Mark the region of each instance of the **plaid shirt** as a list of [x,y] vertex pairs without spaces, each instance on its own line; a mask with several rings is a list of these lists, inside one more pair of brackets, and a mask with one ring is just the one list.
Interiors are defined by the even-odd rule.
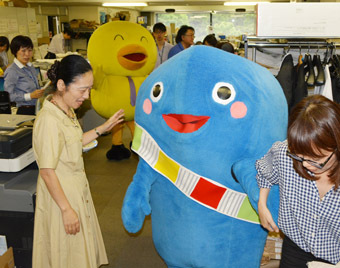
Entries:
[[307,252],[311,252],[315,256],[335,264],[340,261],[340,188],[334,191],[334,187],[327,193],[321,201],[316,182],[303,178],[294,171],[292,159],[286,154],[287,150],[287,141],[283,142],[276,142],[265,156],[256,162],[257,176],[258,184],[260,188],[269,188],[275,184],[279,184],[280,192],[280,203],[278,224],[283,233],[302,249]]

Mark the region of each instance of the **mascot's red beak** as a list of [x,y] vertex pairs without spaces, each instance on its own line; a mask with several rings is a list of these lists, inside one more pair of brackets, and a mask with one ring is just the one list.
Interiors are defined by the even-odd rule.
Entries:
[[204,125],[210,118],[209,116],[198,116],[182,114],[163,114],[162,116],[168,126],[173,130],[182,133],[191,133],[196,131]]

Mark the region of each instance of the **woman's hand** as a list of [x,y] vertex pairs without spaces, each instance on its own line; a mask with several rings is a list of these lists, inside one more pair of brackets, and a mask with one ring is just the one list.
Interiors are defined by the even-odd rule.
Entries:
[[37,99],[43,96],[44,92],[44,89],[37,89],[31,93],[30,94],[31,99]]
[[258,205],[258,209],[260,221],[262,226],[269,231],[272,232],[272,231],[279,232],[279,229],[275,223],[269,210],[267,206],[267,200],[270,190],[270,188],[260,188],[260,191]]
[[76,212],[71,208],[71,207],[63,211],[62,212],[62,217],[64,225],[65,231],[67,234],[71,234],[74,235],[80,231],[80,224],[78,216]]
[[259,202],[258,205],[258,209],[260,221],[262,226],[269,231],[272,232],[274,231],[278,233],[279,231],[279,229],[275,223],[269,210],[267,207],[267,205],[261,202]]
[[82,145],[84,146],[91,142],[95,139],[102,134],[109,131],[116,125],[124,121],[124,110],[121,109],[118,111],[112,116],[103,124],[99,126],[92,130],[88,131],[87,132],[83,134]]
[[101,132],[100,133],[102,134],[108,131],[109,131],[115,126],[120,123],[124,121],[124,111],[125,110],[121,109],[118,111],[105,122],[104,124],[97,128],[99,131],[99,128]]

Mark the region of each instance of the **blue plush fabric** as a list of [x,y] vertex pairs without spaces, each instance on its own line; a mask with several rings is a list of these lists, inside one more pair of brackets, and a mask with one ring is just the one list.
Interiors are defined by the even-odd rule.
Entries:
[[[215,181],[228,188],[242,193],[246,192],[254,208],[257,209],[257,204],[259,191],[256,181],[255,160],[261,158],[276,140],[285,140],[287,124],[287,104],[282,90],[278,82],[265,68],[245,59],[218,49],[205,46],[195,46],[184,51],[167,61],[154,71],[143,83],[138,94],[135,116],[136,122],[148,132],[167,155],[185,167],[200,175]],[[145,216],[151,212],[154,245],[169,267],[248,268],[259,267],[267,233],[260,225],[244,221],[224,215],[194,201],[184,194],[171,182],[153,169],[141,158],[135,175],[125,197],[122,212],[122,217],[125,228],[130,232],[134,233],[141,229]],[[181,114],[201,116],[210,116],[209,120],[197,130],[187,133],[181,133],[171,128],[163,118],[163,114]],[[279,197],[278,188],[274,187],[269,197],[269,207],[277,220]],[[219,96],[214,89],[218,83],[223,86],[228,87],[232,95],[223,100],[223,94]],[[152,96],[156,84],[161,85],[161,93],[156,97]],[[233,170],[236,180],[232,175]]]

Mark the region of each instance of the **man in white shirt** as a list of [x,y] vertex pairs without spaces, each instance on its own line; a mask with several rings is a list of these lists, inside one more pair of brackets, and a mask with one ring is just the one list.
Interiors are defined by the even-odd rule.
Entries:
[[155,39],[157,47],[158,54],[156,63],[155,68],[156,69],[157,67],[168,59],[168,54],[173,45],[172,45],[165,41],[166,30],[166,26],[162,23],[156,23],[153,27],[153,35]]
[[50,43],[48,48],[48,52],[45,57],[45,59],[54,59],[56,58],[56,54],[61,54],[66,52],[65,49],[65,40],[69,39],[72,37],[73,33],[70,29],[65,29],[63,32],[58,34],[54,35]]

